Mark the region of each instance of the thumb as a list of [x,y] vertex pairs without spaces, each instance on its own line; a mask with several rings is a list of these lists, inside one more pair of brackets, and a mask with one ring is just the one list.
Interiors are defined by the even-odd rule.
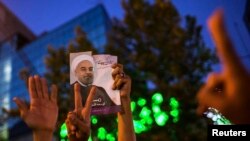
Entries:
[[16,97],[14,97],[13,100],[16,104],[17,105],[20,112],[20,115],[22,119],[25,115],[26,115],[28,111],[28,107],[25,102],[20,99]]

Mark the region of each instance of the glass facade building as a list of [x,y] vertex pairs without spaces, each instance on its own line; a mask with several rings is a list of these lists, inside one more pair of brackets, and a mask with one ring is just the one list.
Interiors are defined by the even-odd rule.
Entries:
[[[7,40],[1,42],[0,47],[0,108],[4,107],[8,109],[17,107],[13,101],[12,102],[13,97],[19,97],[24,99],[28,99],[28,93],[26,89],[26,85],[23,80],[20,79],[19,73],[22,68],[28,67],[33,69],[32,71],[37,74],[43,76],[45,69],[44,58],[47,54],[47,49],[48,45],[52,45],[53,47],[58,48],[63,46],[67,46],[68,43],[75,38],[75,33],[74,31],[77,26],[80,26],[85,32],[88,38],[92,43],[96,49],[102,52],[106,43],[108,30],[110,29],[111,23],[107,13],[102,5],[100,4],[87,11],[75,18],[55,29],[39,37],[20,48],[18,46],[25,38],[23,35],[19,34],[14,35]],[[11,128],[18,120],[14,120],[9,122],[8,128]],[[0,128],[3,128],[7,125],[0,125]],[[3,115],[2,110],[0,110],[0,115]]]

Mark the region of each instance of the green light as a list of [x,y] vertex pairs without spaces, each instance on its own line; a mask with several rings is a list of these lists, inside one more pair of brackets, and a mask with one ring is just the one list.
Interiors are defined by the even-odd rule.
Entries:
[[96,116],[92,116],[91,119],[92,124],[97,124],[98,122],[98,118],[97,120]]
[[145,105],[147,101],[145,101],[147,100],[143,98],[139,98],[139,100],[137,102],[138,105],[142,107],[143,106]]
[[136,103],[133,101],[132,100],[130,105],[131,107],[131,111],[133,112],[134,111],[136,107]]
[[226,125],[231,125],[232,123],[227,119],[222,119],[223,123]]
[[169,119],[168,115],[164,112],[162,112],[160,113],[155,115],[155,123],[156,121],[157,125],[162,126],[164,126],[168,120]]
[[145,124],[150,125],[154,124],[153,123],[153,121],[152,117],[149,116],[149,117],[141,119],[140,122],[141,123],[145,125]]
[[139,115],[141,118],[148,118],[150,116],[151,112],[152,111],[147,108],[147,107],[143,107]]
[[135,133],[139,134],[140,133],[147,130],[148,129],[144,126],[146,125],[144,125],[139,121],[133,120],[135,131]]
[[217,118],[218,117],[214,122],[215,125],[228,125],[233,124],[228,120],[224,117],[224,116],[219,113],[216,113]]
[[100,127],[98,130],[97,137],[101,140],[105,140],[105,139],[107,132],[105,129],[106,128]]
[[175,99],[177,98],[171,97],[170,100],[170,107],[171,105],[172,109],[175,109],[179,107],[179,102]]
[[153,119],[151,117],[146,120],[147,124],[152,125],[153,123]]
[[218,125],[223,125],[225,123],[223,121],[219,120],[217,122]]
[[67,135],[67,128],[65,123],[63,123],[60,128],[60,136],[61,138],[65,138]]
[[146,124],[146,120],[145,119],[141,119],[140,122],[140,123],[145,125]]
[[[162,111],[161,107],[161,103],[162,105],[164,99],[162,94],[160,93],[154,93],[152,96],[152,106],[150,109],[146,106],[147,102],[146,99],[142,98],[142,97],[137,100],[136,102],[132,101],[130,107],[131,105],[131,109],[135,115],[135,111],[138,111],[137,107],[140,107],[141,109],[140,113],[139,114],[139,119],[133,120],[133,123],[136,135],[137,134],[139,134],[148,130],[152,129],[153,124],[157,123],[155,124],[158,126],[162,126],[166,125],[167,121],[169,120],[169,116],[173,117],[171,119],[173,123],[177,123],[179,120],[180,112],[179,107],[179,103],[176,98],[172,97],[169,99],[169,103],[171,111]],[[152,113],[153,111],[153,115],[152,117]]]
[[173,118],[173,123],[177,123],[179,120],[179,118],[177,117],[175,118]]
[[156,105],[152,105],[152,110],[154,114],[161,112],[160,106]]
[[107,134],[106,139],[109,141],[115,141],[115,137],[111,134]]
[[208,113],[207,111],[206,116],[212,120],[213,120],[213,124],[218,125],[231,125],[232,123],[227,119],[216,109],[212,107],[209,107],[208,109]]
[[170,115],[174,117],[178,117],[179,115],[179,110],[175,109],[170,111]]
[[88,141],[92,141],[91,135],[90,137],[89,135]]
[[161,104],[163,101],[163,97],[161,93],[155,93],[152,97],[153,103],[156,104]]

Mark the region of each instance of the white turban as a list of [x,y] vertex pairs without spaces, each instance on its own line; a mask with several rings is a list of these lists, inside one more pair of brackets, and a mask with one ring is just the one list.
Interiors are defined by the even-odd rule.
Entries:
[[84,55],[80,55],[74,58],[71,64],[71,69],[74,74],[75,72],[75,71],[79,63],[86,60],[92,63],[93,67],[95,66],[94,60],[92,56],[83,54]]

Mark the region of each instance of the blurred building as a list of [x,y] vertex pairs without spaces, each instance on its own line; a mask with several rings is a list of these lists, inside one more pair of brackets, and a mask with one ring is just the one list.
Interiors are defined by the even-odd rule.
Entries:
[[14,34],[19,33],[20,33],[25,36],[28,40],[33,40],[35,39],[35,35],[21,22],[20,21],[15,15],[13,15],[11,11],[6,8],[5,5],[3,5],[0,1],[0,42],[2,42],[6,40],[8,40],[8,38],[11,38]]
[[[38,37],[37,37],[14,15],[0,2],[0,79],[0,134],[7,135],[6,129],[9,128],[10,134],[10,140],[16,141],[23,140],[29,140],[30,136],[26,139],[21,139],[24,135],[23,131],[27,131],[25,125],[21,124],[19,119],[13,119],[6,124],[3,117],[4,114],[1,109],[4,107],[8,109],[11,108],[15,108],[16,106],[14,102],[12,102],[13,97],[20,97],[24,99],[28,99],[25,81],[21,80],[20,72],[23,68],[27,68],[34,74],[40,74],[42,77],[45,71],[44,58],[47,53],[47,49],[48,45],[52,45],[53,47],[58,48],[63,46],[67,46],[70,41],[74,39],[75,35],[74,31],[75,27],[80,26],[86,33],[88,38],[97,49],[101,52],[104,50],[103,47],[105,45],[107,32],[110,28],[111,24],[109,17],[104,7],[100,4],[82,14],[57,28]],[[18,127],[22,127],[23,130],[17,131]],[[16,132],[12,132],[14,127]]]

